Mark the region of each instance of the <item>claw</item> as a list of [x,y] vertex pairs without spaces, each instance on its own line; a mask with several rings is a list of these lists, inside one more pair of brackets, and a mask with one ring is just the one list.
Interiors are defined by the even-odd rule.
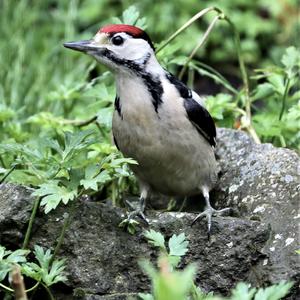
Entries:
[[121,223],[125,224],[125,223],[129,224],[133,221],[135,217],[139,217],[146,225],[149,225],[149,223],[144,214],[145,204],[145,200],[141,196],[139,206],[136,208],[132,203],[127,200],[125,201],[128,206],[128,207],[133,211],[129,213],[127,218]]
[[133,218],[137,216],[138,217],[147,225],[149,225],[149,223],[145,216],[143,211],[139,208],[135,210],[130,213],[129,214],[127,218],[128,221],[132,220]]
[[192,222],[191,225],[192,226],[195,224],[198,219],[201,219],[206,216],[206,212],[205,211],[201,213],[196,216]]
[[220,216],[227,212],[231,211],[231,208],[225,208],[220,210],[216,210],[210,206],[209,207],[205,209],[206,210],[196,216],[194,220],[192,221],[191,226],[193,226],[197,220],[202,218],[205,217],[207,218],[208,230],[207,229],[208,239],[210,239],[211,228],[212,222],[212,217],[215,216]]
[[130,201],[126,200],[125,201],[126,204],[133,212],[136,208]]
[[203,195],[205,199],[206,203],[206,208],[202,213],[198,214],[194,220],[192,222],[191,226],[193,226],[197,220],[202,218],[205,217],[207,218],[207,224],[208,231],[207,229],[208,240],[210,240],[211,227],[212,223],[212,216],[219,216],[232,210],[230,209],[232,208],[226,208],[219,210],[214,209],[211,205],[210,202],[209,197],[209,193],[207,189],[203,189]]

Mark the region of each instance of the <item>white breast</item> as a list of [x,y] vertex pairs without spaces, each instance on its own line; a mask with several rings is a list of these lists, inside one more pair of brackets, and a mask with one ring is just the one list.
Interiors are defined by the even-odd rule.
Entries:
[[163,103],[159,106],[157,114],[153,105],[151,96],[141,79],[126,77],[117,79],[117,90],[119,96],[122,116],[115,112],[113,118],[113,133],[120,149],[124,156],[134,158],[140,164],[132,169],[141,181],[147,183],[156,191],[169,195],[190,195],[198,193],[204,185],[210,189],[217,179],[216,174],[217,167],[214,156],[213,150],[207,142],[197,131],[188,119],[183,104],[183,100],[178,94],[176,88],[165,79],[161,79],[164,91],[162,99]]

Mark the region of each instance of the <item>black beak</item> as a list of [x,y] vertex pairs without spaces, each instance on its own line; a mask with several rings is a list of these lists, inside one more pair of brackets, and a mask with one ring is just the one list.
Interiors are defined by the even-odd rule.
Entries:
[[95,50],[99,49],[99,48],[93,45],[93,41],[91,40],[82,40],[84,41],[71,42],[63,43],[64,47],[74,50],[82,52],[86,52],[88,51]]

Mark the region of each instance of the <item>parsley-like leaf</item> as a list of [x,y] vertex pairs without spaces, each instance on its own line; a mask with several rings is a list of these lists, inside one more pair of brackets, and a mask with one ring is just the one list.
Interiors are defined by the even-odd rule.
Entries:
[[87,167],[85,171],[85,179],[82,179],[80,182],[81,186],[82,184],[86,190],[89,189],[91,189],[97,191],[98,189],[98,184],[100,183],[104,184],[111,180],[111,177],[106,169],[100,172],[100,167],[95,165],[91,165]]
[[152,245],[161,249],[162,250],[166,251],[165,240],[163,235],[159,232],[153,231],[155,230],[150,229],[150,230],[145,232],[144,235],[148,240],[148,243],[152,244]]
[[30,277],[35,279],[35,280],[44,282],[48,287],[60,281],[64,281],[67,279],[64,273],[65,265],[65,259],[58,260],[54,260],[50,266],[50,263],[52,256],[51,252],[48,248],[46,251],[40,246],[36,245],[34,248],[34,253],[37,260],[39,264],[33,263],[28,263],[22,266],[22,270],[24,274]]
[[61,201],[65,204],[66,204],[71,200],[73,200],[77,195],[77,189],[75,189],[71,190],[66,187],[58,185],[58,181],[52,180],[54,181],[49,181],[46,183],[40,185],[38,189],[32,194],[36,196],[44,197],[41,202],[41,206],[45,206],[45,212],[46,214],[57,207]]
[[189,242],[187,241],[184,233],[182,233],[178,235],[178,236],[174,234],[170,239],[168,243],[169,249],[169,253],[170,255],[179,256],[183,256],[188,250],[188,246]]

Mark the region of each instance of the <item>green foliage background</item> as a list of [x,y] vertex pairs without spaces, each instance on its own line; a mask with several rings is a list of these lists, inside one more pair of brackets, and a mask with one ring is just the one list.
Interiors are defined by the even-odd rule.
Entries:
[[[39,187],[38,195],[48,196],[48,200],[53,200],[52,209],[61,201],[65,203],[75,198],[83,188],[91,193],[101,190],[103,197],[112,196],[115,202],[126,191],[134,192],[134,180],[127,168],[127,160],[113,166],[112,162],[117,158],[121,159],[120,155],[112,145],[110,131],[115,91],[113,78],[104,67],[97,65],[90,57],[68,51],[62,47],[63,42],[91,38],[103,24],[120,22],[135,24],[146,29],[158,45],[201,9],[213,5],[219,6],[232,21],[240,32],[243,55],[251,77],[250,86],[254,127],[263,142],[271,142],[278,146],[284,146],[299,149],[300,110],[299,97],[299,69],[300,63],[297,34],[299,30],[299,12],[296,0],[279,0],[271,2],[264,0],[199,1],[183,0],[160,2],[146,1],[68,0],[2,0],[0,4],[0,155],[0,175],[7,176],[6,180]],[[220,21],[211,33],[207,42],[189,64],[184,80],[201,94],[208,94],[207,106],[219,126],[243,128],[245,122],[243,112],[245,100],[232,31],[225,22]],[[177,74],[211,21],[213,15],[208,15],[191,26],[158,54],[160,62],[173,72]],[[54,186],[61,188],[59,192],[68,195],[57,202],[53,193]],[[63,191],[71,177],[74,181],[68,189]],[[77,148],[64,157],[69,146]],[[100,174],[94,169],[94,165],[102,167]],[[94,122],[84,126],[91,117]],[[105,176],[98,176],[105,171]]]

